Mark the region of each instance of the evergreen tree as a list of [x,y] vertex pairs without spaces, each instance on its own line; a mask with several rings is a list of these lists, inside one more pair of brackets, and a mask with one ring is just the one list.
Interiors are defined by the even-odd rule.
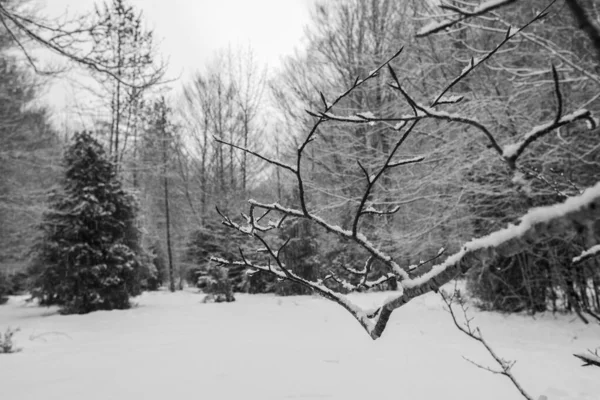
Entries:
[[136,206],[134,199],[123,190],[117,177],[115,165],[107,157],[101,145],[89,133],[79,133],[74,138],[74,142],[67,150],[65,156],[66,171],[61,191],[56,191],[51,195],[50,208],[41,224],[42,236],[36,247],[36,262],[33,267],[34,272],[38,272],[33,293],[45,305],[56,304],[62,306],[65,313],[85,313],[97,310],[124,309],[130,307],[129,298],[139,294],[141,290],[140,277],[143,270],[138,230],[135,226]]

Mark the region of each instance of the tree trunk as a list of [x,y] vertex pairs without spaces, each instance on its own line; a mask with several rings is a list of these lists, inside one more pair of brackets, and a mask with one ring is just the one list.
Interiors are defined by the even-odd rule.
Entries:
[[166,239],[169,270],[169,288],[171,292],[175,292],[175,285],[174,272],[171,241],[170,222],[169,190],[167,172],[167,152],[166,133],[163,126],[163,182],[164,196],[165,218]]
[[171,241],[170,224],[170,215],[169,200],[168,179],[166,175],[163,177],[164,189],[164,198],[166,226],[166,235],[167,249],[169,268],[169,283],[170,291],[173,292],[175,291],[175,286],[174,273],[172,251]]
[[[243,156],[242,163],[242,189],[244,193],[246,193],[247,185],[247,153],[243,151],[242,158]],[[248,148],[249,127],[249,123],[247,113],[244,116],[244,137],[243,135],[244,148]]]

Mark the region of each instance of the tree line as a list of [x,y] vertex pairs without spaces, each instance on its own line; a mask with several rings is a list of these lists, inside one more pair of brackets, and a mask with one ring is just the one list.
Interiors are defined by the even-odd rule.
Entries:
[[[231,219],[249,198],[305,211],[348,232],[363,232],[375,249],[389,255],[410,274],[425,273],[440,259],[457,251],[473,237],[482,237],[515,222],[531,208],[556,204],[596,183],[598,161],[597,130],[586,128],[598,106],[597,87],[600,82],[596,52],[562,1],[512,2],[478,18],[458,15],[452,24],[441,28],[448,20],[432,18],[438,10],[428,2],[343,0],[316,3],[306,35],[307,48],[284,60],[277,71],[267,71],[248,48],[222,50],[208,67],[183,83],[181,95],[167,92],[166,66],[157,53],[152,32],[145,28],[141,14],[125,0],[113,0],[100,4],[84,18],[53,25],[21,15],[23,1],[15,0],[1,4],[3,82],[2,129],[0,263],[8,273],[22,272],[37,256],[40,229],[54,211],[46,193],[64,183],[65,165],[59,158],[72,133],[56,132],[45,108],[28,106],[44,86],[30,66],[41,69],[33,57],[13,54],[30,40],[49,47],[95,77],[89,89],[104,113],[94,115],[92,138],[102,147],[123,187],[136,195],[135,237],[150,275],[174,291],[208,273],[234,283],[225,290],[272,291],[283,294],[312,292],[299,282],[284,282],[264,271],[233,278],[209,261],[212,255],[230,263],[251,252],[257,260],[267,260],[244,233],[223,226],[252,221],[253,216],[244,214],[241,222]],[[597,242],[597,226],[582,227],[586,234],[554,234],[517,252],[495,257],[489,263],[472,262],[467,275],[470,290],[485,308],[506,311],[575,310],[585,319],[600,312],[600,277],[593,257],[574,265],[572,258]],[[354,289],[397,289],[398,283],[382,259],[369,260],[369,250],[330,232],[318,222],[287,218],[265,235],[274,248],[285,245],[281,260],[296,276],[314,283],[326,279],[331,287],[344,293],[355,272],[367,268],[377,284]],[[394,166],[372,183],[364,178],[376,173],[394,151]],[[303,146],[302,161],[296,165],[297,156],[316,120],[321,120],[313,135],[316,144]],[[528,132],[542,132],[522,148],[518,141]],[[396,151],[397,139],[418,119],[418,123]],[[458,2],[447,2],[446,13],[463,10]],[[302,173],[302,186],[294,183],[294,173]],[[542,125],[553,121],[552,130],[545,133]],[[593,16],[596,11],[585,4],[584,11]],[[275,208],[265,219],[283,213]]]

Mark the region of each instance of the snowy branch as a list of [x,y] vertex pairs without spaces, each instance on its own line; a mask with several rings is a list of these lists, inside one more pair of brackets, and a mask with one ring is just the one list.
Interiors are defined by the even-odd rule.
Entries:
[[596,245],[592,247],[591,248],[584,251],[578,256],[573,258],[572,262],[573,266],[579,264],[600,254],[600,245]]
[[572,123],[579,120],[585,120],[590,124],[590,128],[594,129],[596,124],[589,110],[581,109],[566,115],[562,115],[563,109],[562,95],[560,91],[558,74],[554,66],[552,66],[552,72],[557,102],[557,108],[555,117],[552,121],[535,127],[528,132],[519,142],[505,146],[502,155],[509,165],[514,168],[517,159],[525,150],[530,144],[554,130],[564,125]]
[[416,37],[423,37],[436,33],[453,26],[469,18],[480,16],[499,8],[515,2],[517,0],[489,0],[476,6],[471,10],[458,7],[444,2],[443,1],[439,7],[452,12],[451,16],[445,15],[443,20],[439,21],[433,21],[423,27],[417,32]]
[[597,351],[593,353],[593,352],[590,351],[588,355],[588,353],[581,353],[573,354],[574,356],[578,358],[584,362],[583,366],[595,366],[600,367],[600,356]]
[[[550,236],[571,230],[577,231],[576,226],[584,222],[600,220],[600,182],[593,187],[586,190],[582,195],[567,199],[564,203],[550,206],[535,208],[522,217],[520,223],[495,232],[487,236],[473,240],[465,244],[460,251],[450,256],[443,262],[434,266],[429,272],[410,278],[406,272],[393,276],[399,283],[398,293],[383,303],[374,313],[368,312],[353,304],[344,296],[330,289],[322,282],[309,281],[298,276],[287,270],[279,258],[279,252],[269,251],[278,264],[278,269],[253,264],[246,260],[241,263],[251,268],[267,271],[283,279],[288,279],[306,286],[343,306],[359,321],[373,339],[380,338],[393,311],[403,306],[413,299],[431,291],[435,291],[478,262],[489,263],[496,257],[513,255]],[[278,205],[264,205],[275,210],[282,210],[292,216],[305,217],[300,211],[287,209]],[[353,238],[352,232],[342,230],[321,222],[343,237]],[[392,279],[388,274],[369,284],[379,284],[384,280]],[[265,247],[270,248],[264,239],[254,232],[253,235],[261,241]],[[377,258],[392,262],[379,252]],[[222,263],[241,265],[239,261],[230,263],[223,259]],[[356,271],[362,274],[367,270],[366,266],[363,271]],[[368,317],[375,314],[373,318]]]
[[[463,96],[453,95],[448,94],[453,87],[468,76],[473,70],[484,63],[500,50],[500,48],[533,23],[540,20],[546,15],[552,3],[519,29],[508,28],[502,41],[480,57],[472,58],[458,76],[452,80],[428,106],[422,105],[405,90],[391,65],[386,64],[393,82],[389,86],[401,94],[413,111],[413,115],[403,115],[395,117],[378,117],[370,113],[358,113],[354,115],[338,115],[331,111],[331,106],[322,112],[308,112],[314,117],[319,118],[319,123],[327,121],[333,121],[357,124],[371,123],[396,123],[393,129],[402,130],[409,121],[413,123],[398,143],[401,145],[403,141],[412,131],[415,123],[424,119],[436,119],[459,123],[474,127],[485,135],[494,151],[503,158],[511,169],[515,170],[518,157],[525,151],[528,146],[540,138],[560,127],[581,120],[587,121],[592,129],[597,125],[589,110],[582,109],[563,115],[564,106],[558,73],[555,67],[551,69],[555,92],[557,108],[553,121],[537,126],[523,136],[521,141],[501,147],[489,128],[475,119],[458,114],[441,111],[435,108],[444,105],[457,103],[463,100]],[[369,185],[365,194],[365,198],[369,196],[372,179],[377,179],[381,174],[370,175],[360,163],[359,165],[368,178]],[[387,163],[380,172],[397,165]],[[354,232],[357,225],[357,219],[355,219]],[[361,216],[360,207],[357,217]]]
[[[329,232],[353,241],[367,251],[373,257],[388,266],[393,273],[402,278],[408,278],[407,272],[403,269],[394,261],[392,257],[379,250],[376,246],[363,235],[359,233],[355,235],[351,231],[342,229],[341,227],[329,223],[323,219],[311,213],[305,213],[301,210],[285,207],[277,203],[266,204],[253,200],[249,200],[250,205],[256,208],[280,212],[285,216],[289,218],[297,218],[310,220],[319,225]],[[240,226],[234,223],[228,218],[222,222],[226,225],[245,233],[251,233],[257,229],[253,227]]]

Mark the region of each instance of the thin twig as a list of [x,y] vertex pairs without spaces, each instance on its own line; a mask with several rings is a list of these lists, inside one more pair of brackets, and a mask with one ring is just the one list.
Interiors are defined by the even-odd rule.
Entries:
[[[473,319],[468,317],[466,304],[459,291],[456,287],[451,295],[441,290],[440,295],[446,305],[449,312],[456,327],[463,333],[472,339],[482,344],[486,350],[492,357],[502,370],[495,370],[476,363],[468,359],[467,360],[476,366],[490,372],[503,375],[507,377],[517,389],[525,399],[534,400],[525,390],[520,384],[512,372],[512,368],[516,362],[505,360],[498,355],[484,338],[479,327],[474,328],[470,325]],[[453,308],[453,303],[458,303],[461,309],[465,322],[463,326],[459,323]]]

